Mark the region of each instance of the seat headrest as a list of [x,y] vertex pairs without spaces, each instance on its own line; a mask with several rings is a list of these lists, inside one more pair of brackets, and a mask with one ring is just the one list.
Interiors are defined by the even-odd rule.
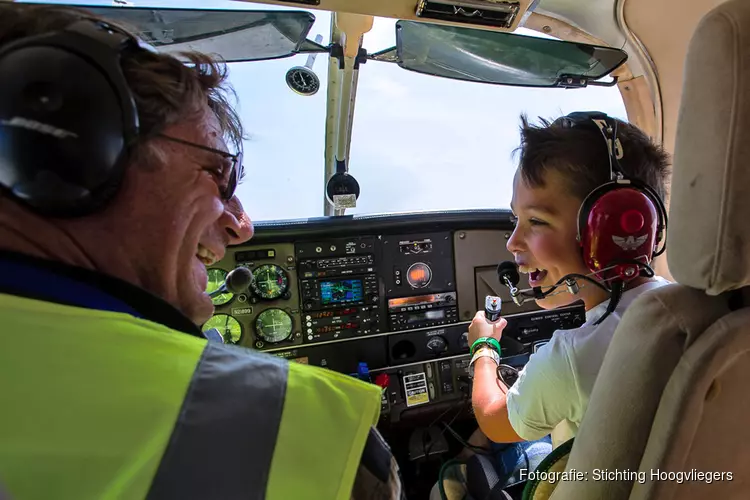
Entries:
[[689,45],[684,76],[684,85],[676,139],[669,219],[667,254],[670,271],[678,282],[713,295],[750,285],[750,1],[732,0],[721,5],[707,14],[699,24]]

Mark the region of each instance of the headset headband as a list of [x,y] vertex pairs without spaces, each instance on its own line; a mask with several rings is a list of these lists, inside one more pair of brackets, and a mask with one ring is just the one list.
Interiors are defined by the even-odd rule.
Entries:
[[609,160],[610,180],[613,181],[621,180],[626,178],[619,164],[619,160],[624,157],[624,150],[621,142],[617,134],[618,125],[616,120],[601,112],[573,112],[554,121],[552,125],[556,125],[565,128],[582,128],[599,131],[604,139],[607,149]]

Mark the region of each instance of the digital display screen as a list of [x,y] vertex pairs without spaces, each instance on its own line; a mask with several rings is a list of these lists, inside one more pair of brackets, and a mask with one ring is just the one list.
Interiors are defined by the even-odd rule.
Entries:
[[413,314],[409,314],[407,321],[408,325],[409,324],[426,320],[441,320],[445,318],[445,310],[431,310],[419,313]]
[[348,308],[327,310],[325,311],[320,311],[310,314],[311,319],[330,318],[340,316],[345,316],[355,314],[357,313],[359,309],[355,307],[350,307]]
[[363,284],[361,279],[345,279],[347,280],[325,281],[320,282],[321,301],[323,305],[356,302],[363,300]]

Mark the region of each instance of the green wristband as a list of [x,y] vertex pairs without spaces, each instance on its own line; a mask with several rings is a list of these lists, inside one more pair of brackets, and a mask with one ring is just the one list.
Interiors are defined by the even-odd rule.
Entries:
[[484,345],[488,345],[494,349],[502,357],[500,343],[495,339],[491,337],[483,337],[478,339],[471,345],[470,352],[473,355],[479,346]]

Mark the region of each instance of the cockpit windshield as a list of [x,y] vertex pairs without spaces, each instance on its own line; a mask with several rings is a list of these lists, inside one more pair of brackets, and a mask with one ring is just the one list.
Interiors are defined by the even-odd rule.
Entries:
[[[370,60],[360,66],[356,96],[348,168],[362,188],[355,208],[346,210],[348,215],[413,211],[509,207],[516,162],[513,152],[518,144],[519,115],[552,118],[577,110],[598,110],[626,121],[627,116],[619,88],[591,86],[579,89],[514,87],[462,81],[417,73],[386,62]],[[307,53],[274,60],[230,63],[230,79],[239,99],[239,109],[247,134],[244,149],[246,180],[236,190],[247,212],[255,221],[319,217],[324,215],[326,125],[329,54],[319,52],[313,59]],[[94,6],[118,5],[144,7],[269,10],[306,10],[225,0],[131,0],[65,1],[47,0],[42,3],[61,3]],[[395,19],[376,18],[372,30],[364,36],[363,47],[369,55],[396,45]],[[325,46],[331,41],[331,12],[310,10],[315,19],[307,38]],[[288,75],[290,68],[307,66],[318,76],[317,81]],[[521,27],[516,33],[536,37],[550,37]]]

